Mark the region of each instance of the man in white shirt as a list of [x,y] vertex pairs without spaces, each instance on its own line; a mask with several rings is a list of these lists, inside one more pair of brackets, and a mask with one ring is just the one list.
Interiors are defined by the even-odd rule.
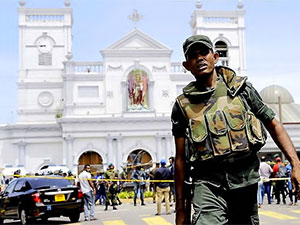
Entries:
[[273,170],[270,165],[265,162],[265,156],[262,156],[259,170],[260,175],[264,182],[262,187],[263,189],[261,193],[262,193],[262,199],[263,201],[264,194],[267,193],[268,203],[269,204],[271,204],[271,182],[269,180],[270,177],[273,171]]
[[88,221],[89,219],[89,208],[90,210],[90,220],[97,220],[94,216],[95,203],[94,202],[94,197],[96,193],[96,190],[93,183],[91,179],[91,175],[90,171],[91,169],[89,164],[87,164],[84,166],[84,170],[80,173],[79,177],[80,185],[82,191],[84,195],[84,213],[85,221]]

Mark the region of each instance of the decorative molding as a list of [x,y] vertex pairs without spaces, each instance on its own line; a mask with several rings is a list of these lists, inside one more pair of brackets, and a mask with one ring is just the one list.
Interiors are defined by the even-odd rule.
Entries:
[[38,97],[38,101],[39,105],[43,106],[44,107],[48,107],[52,105],[54,100],[54,98],[51,92],[45,91],[44,91],[40,93]]
[[107,71],[123,71],[123,66],[122,65],[118,66],[114,66],[108,65]]
[[166,66],[159,67],[153,66],[152,68],[152,72],[167,72],[167,70]]
[[169,94],[168,90],[162,90],[162,97],[169,97]]
[[140,65],[140,60],[139,59],[135,59],[134,62],[134,67],[139,67]]
[[113,98],[113,91],[107,91],[107,97],[109,98]]

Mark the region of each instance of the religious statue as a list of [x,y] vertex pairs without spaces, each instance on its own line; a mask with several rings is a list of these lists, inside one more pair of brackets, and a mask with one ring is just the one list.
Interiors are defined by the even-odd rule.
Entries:
[[128,76],[128,89],[129,99],[130,101],[128,107],[129,110],[143,110],[148,109],[147,99],[148,81],[148,77],[145,71],[139,70],[138,69],[130,72]]

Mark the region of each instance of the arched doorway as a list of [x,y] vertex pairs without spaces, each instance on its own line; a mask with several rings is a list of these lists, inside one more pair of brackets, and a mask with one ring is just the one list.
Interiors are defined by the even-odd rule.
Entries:
[[95,174],[97,170],[99,170],[103,169],[103,160],[101,156],[96,152],[92,151],[85,151],[80,157],[78,161],[78,173],[79,173],[83,170],[84,166],[84,165],[89,164],[91,165],[91,173],[94,174]]
[[220,58],[219,59],[219,63],[223,66],[229,66],[228,59],[228,48],[227,44],[223,41],[217,41],[215,44],[215,48],[218,53]]
[[127,160],[127,164],[126,171],[129,178],[136,164],[140,163],[143,169],[144,168],[146,170],[150,169],[152,166],[152,158],[150,154],[146,151],[142,149],[138,149],[133,151],[128,155]]

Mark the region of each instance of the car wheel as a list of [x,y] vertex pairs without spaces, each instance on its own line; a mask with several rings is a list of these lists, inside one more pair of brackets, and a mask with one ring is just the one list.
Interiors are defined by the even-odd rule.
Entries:
[[28,223],[28,219],[26,211],[23,209],[22,208],[20,212],[20,216],[21,224],[23,224],[24,225]]
[[78,222],[80,217],[80,213],[79,212],[77,213],[71,214],[69,217],[70,221],[73,222]]

